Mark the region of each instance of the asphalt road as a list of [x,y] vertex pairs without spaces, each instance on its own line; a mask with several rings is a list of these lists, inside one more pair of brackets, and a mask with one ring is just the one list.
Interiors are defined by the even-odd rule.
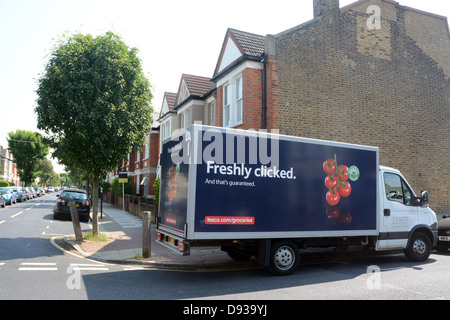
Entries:
[[[86,259],[65,250],[57,240],[61,235],[74,233],[71,221],[53,221],[51,210],[56,200],[55,193],[40,198],[0,209],[0,299],[50,300],[73,299],[77,300],[94,299],[148,299],[152,300],[169,299],[210,299],[223,301],[232,300],[273,300],[322,299],[355,300],[379,299],[384,300],[407,299],[450,299],[450,253],[440,254],[433,252],[429,260],[423,263],[411,263],[400,253],[374,257],[347,257],[331,252],[324,252],[319,255],[304,254],[305,260],[293,275],[285,277],[273,277],[263,269],[211,272],[171,271],[126,265],[114,265]],[[82,223],[83,231],[89,230],[89,223]]]

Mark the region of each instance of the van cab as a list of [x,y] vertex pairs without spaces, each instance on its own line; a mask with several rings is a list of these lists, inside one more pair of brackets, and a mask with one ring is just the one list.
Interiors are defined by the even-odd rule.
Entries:
[[379,183],[379,205],[382,211],[382,219],[379,219],[379,237],[377,243],[377,250],[386,249],[401,248],[405,250],[405,254],[410,250],[409,258],[416,261],[424,261],[428,256],[432,247],[436,245],[437,241],[437,221],[435,213],[429,208],[427,191],[423,191],[418,197],[400,171],[390,167],[380,166]]

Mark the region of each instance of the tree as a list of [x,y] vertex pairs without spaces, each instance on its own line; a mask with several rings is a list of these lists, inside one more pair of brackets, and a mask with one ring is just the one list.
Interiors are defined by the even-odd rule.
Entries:
[[43,137],[40,133],[23,130],[15,130],[17,131],[8,133],[9,138],[7,138],[8,144],[8,149],[14,156],[14,161],[16,164],[19,177],[26,185],[30,185],[36,178],[39,170],[38,167],[38,162],[46,157],[49,151],[48,146],[43,142]]
[[52,148],[56,151],[52,155],[70,169],[78,169],[94,179],[93,192],[93,234],[98,235],[98,194],[99,176],[101,172],[113,170],[119,161],[135,148],[144,143],[144,136],[150,132],[152,120],[151,93],[150,83],[143,74],[137,49],[128,47],[120,37],[110,32],[95,38],[90,35],[76,34],[70,37],[61,39],[52,52],[44,73],[39,80],[37,106],[35,110],[38,117],[38,128],[45,132]]
[[49,181],[53,176],[54,171],[53,166],[53,165],[49,159],[45,158],[46,159],[39,160],[38,163],[38,171],[37,176],[39,177],[41,186],[47,186]]

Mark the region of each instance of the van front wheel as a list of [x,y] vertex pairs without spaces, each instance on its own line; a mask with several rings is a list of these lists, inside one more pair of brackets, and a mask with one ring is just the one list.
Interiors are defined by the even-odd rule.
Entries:
[[431,252],[432,248],[431,240],[425,233],[421,232],[415,232],[412,236],[409,242],[408,246],[404,251],[407,258],[412,261],[417,262],[422,262],[427,260]]

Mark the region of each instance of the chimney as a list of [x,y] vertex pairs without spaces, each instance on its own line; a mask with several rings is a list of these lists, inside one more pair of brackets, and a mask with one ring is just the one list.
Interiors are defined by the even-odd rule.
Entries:
[[314,19],[320,16],[327,16],[329,17],[338,16],[340,12],[340,9],[339,0],[313,0]]

